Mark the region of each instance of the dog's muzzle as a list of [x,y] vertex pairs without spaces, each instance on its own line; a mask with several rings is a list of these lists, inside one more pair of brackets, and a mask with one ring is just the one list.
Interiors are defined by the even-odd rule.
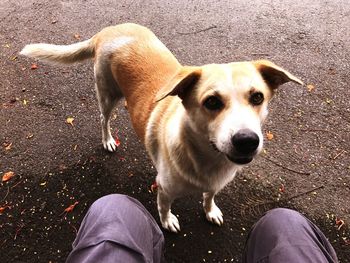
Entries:
[[246,164],[252,161],[257,152],[257,149],[259,145],[260,141],[259,137],[256,133],[248,129],[242,129],[235,133],[235,135],[231,138],[232,148],[233,149],[231,153],[226,155],[229,160],[235,163],[240,164]]

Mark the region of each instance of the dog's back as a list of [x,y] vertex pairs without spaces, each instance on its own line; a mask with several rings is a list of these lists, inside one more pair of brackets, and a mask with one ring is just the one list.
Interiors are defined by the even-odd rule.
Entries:
[[97,87],[102,94],[97,95],[104,97],[109,96],[116,97],[125,96],[133,125],[140,139],[144,141],[146,124],[153,109],[156,101],[155,97],[161,88],[167,85],[175,74],[180,70],[181,66],[177,60],[173,55],[157,37],[147,28],[136,24],[128,23],[105,28],[91,38],[87,40],[69,45],[55,45],[42,43],[27,45],[21,52],[22,55],[39,59],[50,63],[59,64],[70,64],[90,58],[94,58],[95,62],[95,76],[97,85],[101,82],[105,82],[103,87]]

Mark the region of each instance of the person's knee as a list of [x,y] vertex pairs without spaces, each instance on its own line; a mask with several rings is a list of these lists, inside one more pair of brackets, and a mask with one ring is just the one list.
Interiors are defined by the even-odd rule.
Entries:
[[100,208],[111,207],[109,206],[117,207],[117,206],[122,204],[131,202],[129,197],[125,195],[119,194],[109,194],[98,199],[91,205],[91,209]]
[[264,216],[264,218],[271,219],[278,219],[283,222],[289,221],[300,222],[306,220],[305,217],[298,212],[294,210],[285,208],[275,208],[273,209],[268,211]]
[[102,197],[98,199],[91,205],[89,210],[89,214],[99,215],[100,214],[111,216],[116,216],[114,215],[119,214],[123,211],[124,213],[128,211],[138,211],[144,209],[141,203],[140,203],[135,199],[126,195],[118,194],[111,194]]
[[297,211],[285,208],[276,208],[267,212],[258,222],[255,227],[266,229],[268,232],[283,233],[287,230],[290,229],[296,230],[308,227],[309,224],[307,219],[301,214]]

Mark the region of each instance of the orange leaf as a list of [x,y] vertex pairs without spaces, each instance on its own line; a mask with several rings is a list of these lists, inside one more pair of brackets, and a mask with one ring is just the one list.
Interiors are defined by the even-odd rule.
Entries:
[[4,207],[0,207],[0,215],[3,214],[6,208],[9,208],[9,206],[2,206]]
[[25,137],[28,139],[32,139],[34,136],[34,134],[30,133]]
[[268,140],[272,140],[274,137],[273,133],[269,131],[267,131],[266,134],[266,136]]
[[70,117],[69,116],[66,120],[66,123],[72,125],[70,126],[75,126],[73,124],[74,118]]
[[79,202],[76,201],[76,202],[65,209],[64,212],[68,212],[67,213],[72,211]]
[[74,37],[75,39],[80,40],[81,36],[79,34],[75,34]]
[[7,172],[3,175],[2,180],[2,182],[5,182],[9,180],[13,177],[15,176],[14,172],[10,171],[8,172]]
[[310,84],[308,84],[307,87],[308,91],[311,92],[315,89],[314,85]]
[[8,143],[4,143],[3,146],[4,146],[6,151],[7,151],[11,150],[12,146],[12,142]]
[[38,69],[38,65],[34,63],[31,65],[31,69],[33,70]]

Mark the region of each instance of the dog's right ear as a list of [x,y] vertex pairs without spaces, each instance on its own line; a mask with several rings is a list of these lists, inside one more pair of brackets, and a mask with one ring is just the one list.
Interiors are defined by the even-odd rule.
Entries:
[[162,100],[168,96],[178,96],[183,101],[186,96],[193,88],[198,82],[202,74],[201,69],[194,69],[184,67],[178,74],[175,75],[175,76],[165,88],[160,90],[156,97],[156,102],[158,102]]

